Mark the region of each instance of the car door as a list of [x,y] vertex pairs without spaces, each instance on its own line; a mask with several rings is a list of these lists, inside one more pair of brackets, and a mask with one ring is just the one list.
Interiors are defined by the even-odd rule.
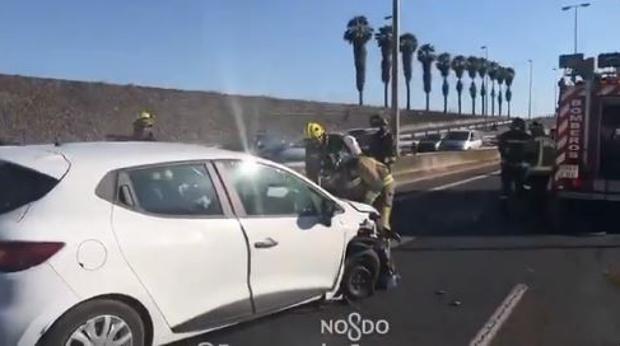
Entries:
[[320,192],[309,183],[285,170],[272,166],[249,161],[220,161],[216,166],[224,179],[226,187],[231,193],[237,214],[249,240],[251,259],[250,283],[257,313],[268,312],[319,296],[334,287],[344,257],[345,235],[342,229],[342,214],[338,212],[328,221],[321,216],[324,206],[330,205],[336,209],[340,208],[333,200]]
[[211,179],[214,168],[209,164],[199,163],[168,164],[122,170],[118,176],[118,202],[113,208],[113,228],[126,260],[159,308],[174,332],[189,332],[208,328],[249,316],[253,312],[248,284],[248,248],[240,224],[233,215],[229,203],[223,194],[223,188],[218,180]]

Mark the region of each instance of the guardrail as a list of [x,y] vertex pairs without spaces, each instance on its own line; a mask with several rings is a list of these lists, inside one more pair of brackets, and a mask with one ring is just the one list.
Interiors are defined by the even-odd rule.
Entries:
[[486,127],[507,125],[511,123],[511,120],[485,120],[473,122],[457,121],[453,123],[439,125],[415,126],[406,126],[402,128],[400,138],[401,140],[437,133],[444,133],[451,130],[464,129],[476,129]]
[[[441,168],[450,164],[450,160],[456,164],[460,164],[464,163],[468,160],[473,162],[478,161],[492,160],[497,159],[499,154],[495,148],[489,149],[475,150],[464,152],[438,152],[425,154],[407,155],[403,155],[399,160],[395,167],[395,174],[398,175],[401,170],[405,171],[407,166],[409,170],[419,170]],[[400,140],[400,150],[402,154],[404,148],[410,149],[417,138],[436,133],[445,133],[452,130],[467,129],[476,129],[494,126],[502,126],[510,124],[512,120],[498,119],[485,119],[474,121],[468,120],[451,122],[439,125],[415,126],[404,126],[401,131]],[[305,168],[305,162],[288,162],[283,164],[297,171],[303,172]],[[411,150],[404,150],[404,152],[411,152]]]
[[486,120],[474,121],[469,120],[461,121],[457,121],[440,125],[434,124],[423,126],[405,126],[401,129],[401,133],[399,137],[400,141],[400,147],[401,153],[403,148],[410,148],[417,138],[423,137],[429,134],[446,133],[452,130],[467,129],[476,129],[495,126],[502,126],[510,124],[512,120],[496,119],[491,120],[485,119]]
[[[403,178],[410,175],[418,175],[430,171],[464,165],[473,164],[482,164],[495,162],[499,162],[499,151],[495,148],[484,148],[482,149],[463,151],[451,151],[426,153],[410,156],[404,156],[398,159],[392,168],[392,173],[396,179]],[[305,162],[290,162],[283,165],[303,174],[305,173]]]
[[499,151],[495,148],[485,148],[485,149],[462,151],[453,151],[426,153],[413,156],[401,157],[392,168],[392,172],[397,180],[399,176],[403,176],[412,174],[416,174],[439,169],[443,169],[455,166],[478,163],[499,162]]

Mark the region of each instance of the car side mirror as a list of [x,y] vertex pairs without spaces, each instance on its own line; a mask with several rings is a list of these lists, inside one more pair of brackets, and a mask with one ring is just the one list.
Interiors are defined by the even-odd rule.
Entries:
[[334,202],[326,198],[322,200],[321,211],[321,222],[326,226],[330,227],[332,224],[332,220],[335,214],[337,209],[335,204]]

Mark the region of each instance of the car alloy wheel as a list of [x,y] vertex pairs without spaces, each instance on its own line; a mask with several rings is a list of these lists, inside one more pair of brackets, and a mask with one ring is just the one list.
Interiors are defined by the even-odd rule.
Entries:
[[347,296],[352,299],[362,299],[367,297],[372,294],[374,285],[373,280],[373,275],[368,269],[361,265],[358,265],[352,269],[347,284],[348,288],[348,292]]
[[116,316],[108,315],[100,315],[90,319],[80,326],[74,331],[66,342],[65,346],[133,346],[133,334],[128,324],[122,319]]

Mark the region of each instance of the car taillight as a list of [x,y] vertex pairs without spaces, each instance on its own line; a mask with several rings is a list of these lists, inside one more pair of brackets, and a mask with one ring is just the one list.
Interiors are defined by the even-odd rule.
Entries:
[[21,271],[38,265],[44,262],[63,248],[65,244],[60,242],[38,242],[16,241],[0,241],[0,272],[8,273]]

